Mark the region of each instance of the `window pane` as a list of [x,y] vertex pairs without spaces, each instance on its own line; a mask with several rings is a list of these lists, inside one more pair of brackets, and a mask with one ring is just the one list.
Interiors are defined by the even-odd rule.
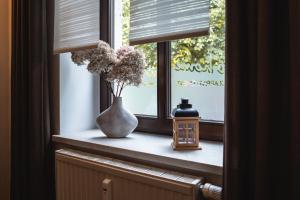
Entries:
[[[146,60],[146,68],[145,70],[142,84],[138,87],[130,86],[125,87],[122,92],[123,102],[125,107],[133,113],[137,114],[148,115],[157,115],[157,47],[156,43],[148,43],[150,44],[138,45],[134,47],[144,52]],[[129,12],[130,6],[130,0],[115,0],[115,11],[114,20],[115,24],[114,33],[114,47],[117,48],[123,45],[129,45],[128,39],[129,37],[129,24],[130,16]]]
[[225,56],[225,0],[216,0],[211,1],[210,16],[210,35],[202,37],[182,39],[180,40],[172,41],[171,45],[172,51],[171,69],[172,77],[172,96],[171,100],[173,109],[180,101],[180,97],[189,98],[194,107],[198,110],[202,119],[224,121],[224,78]]

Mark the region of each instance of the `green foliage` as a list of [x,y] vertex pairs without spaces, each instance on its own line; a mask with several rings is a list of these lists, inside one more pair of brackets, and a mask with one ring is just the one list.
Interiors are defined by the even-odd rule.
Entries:
[[[198,64],[201,68],[205,68],[210,73],[216,70],[222,74],[224,73],[225,59],[225,0],[211,0],[210,11],[210,26],[209,35],[200,37],[180,39],[171,42],[172,54],[172,58],[171,63],[173,68],[181,64]],[[137,45],[136,47],[144,52],[146,56],[146,61],[148,68],[155,68],[157,65],[157,47],[156,43],[149,43],[151,44]],[[122,21],[123,34],[122,36],[124,45],[128,44],[130,11],[130,0],[123,0],[123,23]]]
[[129,37],[130,21],[130,0],[122,0],[122,41],[123,45],[128,45],[129,43]]

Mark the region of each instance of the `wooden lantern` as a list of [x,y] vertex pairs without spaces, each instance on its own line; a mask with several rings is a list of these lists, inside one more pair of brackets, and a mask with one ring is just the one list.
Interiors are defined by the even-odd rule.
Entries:
[[178,150],[186,150],[201,149],[199,146],[199,116],[198,112],[194,109],[192,109],[192,105],[188,104],[188,100],[186,99],[182,99],[182,101],[172,113],[173,117],[173,140],[172,145],[173,149]]

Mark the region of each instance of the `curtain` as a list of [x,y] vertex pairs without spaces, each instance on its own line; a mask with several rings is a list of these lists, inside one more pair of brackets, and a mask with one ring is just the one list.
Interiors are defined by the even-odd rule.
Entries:
[[259,200],[280,199],[284,200],[295,199],[300,199],[297,185],[300,179],[300,72],[300,0],[275,1],[269,0],[227,0],[227,7],[226,82],[226,108],[225,135],[223,200]]
[[47,200],[54,199],[54,170],[53,153],[51,145],[51,139],[50,130],[51,128],[50,117],[51,104],[49,99],[51,90],[50,77],[51,71],[52,59],[53,27],[53,2],[45,0],[13,0],[13,27],[12,80],[12,118],[11,151],[12,155],[11,194],[12,200]]

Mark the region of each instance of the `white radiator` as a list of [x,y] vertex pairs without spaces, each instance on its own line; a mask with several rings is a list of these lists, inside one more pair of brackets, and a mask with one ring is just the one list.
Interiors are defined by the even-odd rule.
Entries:
[[201,178],[179,173],[122,161],[96,155],[70,150],[58,150],[56,153],[56,178],[57,200],[194,200],[199,199],[199,194]]

